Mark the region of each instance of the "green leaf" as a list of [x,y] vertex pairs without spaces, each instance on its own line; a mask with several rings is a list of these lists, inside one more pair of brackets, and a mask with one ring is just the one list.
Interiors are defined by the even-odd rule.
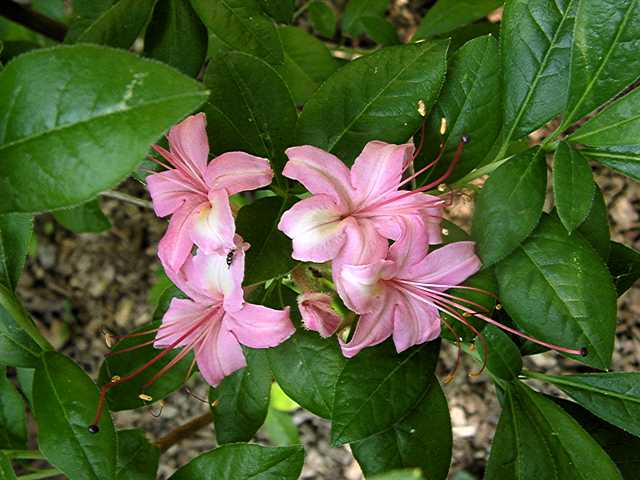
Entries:
[[6,367],[0,367],[0,449],[26,449],[27,433],[24,401],[10,380],[6,376]]
[[282,46],[279,39],[276,25],[273,20],[263,14],[261,5],[258,0],[220,0],[213,2],[206,0],[190,0],[193,7],[208,30],[210,38],[225,51],[239,51],[252,54],[273,65],[282,63],[283,59]]
[[277,68],[278,72],[282,77],[289,88],[296,104],[301,105],[307,101],[322,82],[332,75],[338,67],[338,63],[324,44],[320,41],[300,28],[286,26],[279,29],[280,36],[283,44],[284,52],[284,63]]
[[264,430],[271,442],[276,446],[286,446],[299,444],[301,443],[298,430],[290,413],[288,412],[278,410],[274,408],[270,408],[267,415],[264,425]]
[[593,201],[590,212],[584,222],[578,227],[577,232],[590,243],[603,260],[607,261],[609,256],[610,244],[610,233],[607,206],[606,206],[603,195],[596,183]]
[[395,143],[405,142],[416,130],[423,120],[418,111],[418,101],[422,100],[429,111],[439,92],[444,77],[447,46],[446,42],[429,42],[384,48],[372,54],[360,58],[341,68],[324,82],[307,103],[298,122],[298,143],[315,145],[337,155],[350,165],[366,143],[373,139]]
[[[451,460],[452,444],[451,426],[446,398],[437,380],[433,377],[419,401],[405,416],[393,424],[385,431],[350,445],[353,454],[367,477],[395,469],[407,467],[419,467],[428,479],[446,479]],[[407,478],[422,478],[420,475]]]
[[41,49],[21,56],[0,72],[0,116],[7,127],[0,132],[0,194],[5,200],[0,205],[0,213],[15,211],[34,212],[76,205],[95,197],[99,192],[112,187],[128,175],[143,158],[149,147],[165,130],[203,102],[207,94],[198,83],[159,63],[142,59],[123,51],[90,45]]
[[505,406],[498,424],[485,476],[486,480],[544,479],[553,480],[586,478],[614,480],[621,478],[616,466],[592,437],[587,434],[574,419],[553,402],[519,382],[508,384],[505,394]]
[[33,388],[34,406],[34,413],[38,427],[39,448],[49,462],[71,478],[92,480],[97,479],[111,479],[115,478],[116,454],[116,437],[113,425],[108,413],[103,413],[99,423],[99,433],[90,433],[88,428],[93,422],[98,402],[98,390],[94,383],[82,369],[70,359],[61,354],[52,351],[43,353],[41,366],[36,369]]
[[[193,358],[193,353],[189,354],[164,374],[148,388],[142,390],[144,384],[148,381],[174,358],[180,351],[175,350],[166,355],[135,378],[114,387],[108,391],[107,398],[110,409],[116,411],[139,408],[148,405],[137,396],[142,393],[151,396],[154,402],[165,398],[183,385],[188,378],[189,368]],[[175,297],[181,296],[176,287],[170,287],[165,290],[154,314],[154,320],[139,327],[131,332],[133,334],[141,332],[152,331],[149,335],[138,336],[124,339],[118,342],[110,351],[115,354],[106,358],[101,366],[97,382],[101,385],[108,383],[115,374],[122,377],[141,367],[154,358],[163,351],[149,345],[124,353],[117,354],[118,351],[135,347],[148,342],[154,338],[155,334],[154,330],[160,326],[162,317],[168,308],[171,300]]]
[[17,480],[15,474],[10,461],[4,453],[0,452],[0,480]]
[[116,471],[116,480],[155,480],[158,467],[160,452],[158,448],[150,444],[142,430],[134,429],[122,430],[117,432],[118,449]]
[[617,242],[611,242],[611,248],[608,263],[608,267],[613,277],[617,292],[619,296],[626,292],[640,277],[640,252],[626,246]]
[[244,350],[247,366],[224,378],[218,387],[210,390],[209,397],[210,403],[219,400],[217,406],[212,408],[216,438],[219,444],[235,442],[249,441],[263,424],[265,420],[269,406],[269,397],[272,380],[272,375],[265,350],[247,349]]
[[346,362],[336,384],[332,416],[331,441],[334,446],[350,442],[354,442],[385,431],[407,415],[435,379],[429,374],[434,371],[440,347],[439,340],[419,345],[398,355],[392,342],[386,342],[380,346],[368,348]]
[[366,34],[377,43],[386,46],[391,45],[395,45],[400,43],[397,32],[393,24],[384,18],[376,16],[364,16],[361,20],[362,25]]
[[600,445],[615,463],[620,471],[624,480],[635,480],[637,476],[637,466],[640,461],[640,439],[629,434],[623,430],[615,427],[603,421],[579,405],[570,401],[554,398],[553,400],[557,403],[579,423]]
[[640,77],[640,58],[636,53],[640,47],[640,2],[636,0],[590,0],[580,2],[575,22],[575,37],[572,49],[571,76],[569,86],[569,95],[566,107],[567,113],[562,124],[566,126],[590,112]]
[[349,0],[343,13],[341,20],[342,31],[347,34],[356,37],[364,33],[364,27],[362,23],[363,16],[374,16],[383,17],[389,5],[389,0]]
[[127,49],[132,45],[146,24],[151,15],[157,0],[120,0],[102,14],[76,37],[74,43],[92,43]]
[[169,480],[207,480],[215,478],[232,478],[236,480],[297,480],[302,468],[304,459],[304,450],[300,447],[281,447],[271,448],[250,444],[225,445],[197,457],[188,464],[177,471]]
[[[487,345],[488,353],[486,360],[486,369],[493,375],[501,379],[509,381],[516,379],[522,369],[522,360],[520,351],[514,342],[510,339],[508,335],[498,328],[492,325],[488,325],[484,328],[482,333]],[[477,351],[481,354],[481,358],[484,358],[484,352],[481,340],[476,337],[475,346]]]
[[279,173],[284,165],[284,150],[292,145],[297,117],[296,109],[287,86],[275,69],[259,58],[243,53],[236,52],[219,55],[209,65],[204,81],[212,93],[204,109],[207,114],[211,148],[217,154],[227,151],[240,150],[256,155],[269,158],[275,171]]
[[75,233],[99,233],[110,229],[112,225],[108,217],[103,213],[97,200],[93,200],[84,204],[66,209],[62,209],[54,212],[53,214],[57,221],[65,227]]
[[193,9],[189,0],[158,0],[151,20],[146,32],[144,42],[145,55],[166,63],[178,69],[187,75],[194,77],[198,74],[204,62],[207,51],[208,37],[206,29]]
[[506,162],[493,172],[477,196],[473,221],[472,236],[477,241],[477,251],[485,266],[492,265],[514,251],[536,226],[541,216],[546,192],[547,170],[543,152],[535,150],[528,150]]
[[370,478],[370,480],[425,480],[421,473],[420,469],[405,469],[384,473]]
[[[346,362],[339,349],[338,342],[334,339],[324,339],[317,334],[299,327],[293,335],[288,340],[276,347],[267,350],[270,366],[277,382],[285,393],[304,408],[317,415],[324,418],[330,418],[333,406],[334,392],[337,380]],[[300,317],[296,307],[296,293],[286,287],[281,287],[281,292],[277,301],[261,302],[268,306],[282,308],[288,305],[292,307],[292,318],[296,319],[298,326]]]
[[51,348],[39,332],[28,314],[13,293],[0,285],[0,364],[4,364],[19,367],[37,367],[40,363],[39,356],[43,349]]
[[450,183],[461,178],[480,164],[492,148],[501,128],[500,81],[500,71],[498,45],[493,36],[487,35],[470,41],[451,56],[445,84],[438,100],[429,113],[424,146],[424,153],[416,164],[416,168],[431,162],[438,154],[441,140],[439,134],[442,118],[446,118],[447,130],[444,136],[444,149],[441,161],[429,171],[425,182],[442,176],[453,159],[462,135],[468,135],[471,141],[466,144],[458,163],[447,181]]
[[586,219],[592,208],[595,189],[591,168],[585,157],[578,151],[572,148],[568,144],[561,142],[556,150],[553,163],[553,180],[554,198],[559,218],[569,233],[573,232]]
[[81,17],[93,19],[96,19],[112,6],[117,0],[74,0],[72,5],[74,14]]
[[0,216],[0,283],[4,285],[11,290],[15,290],[25,262],[33,228],[33,220],[31,215],[19,214],[6,214]]
[[601,373],[557,376],[537,374],[536,378],[552,383],[562,390],[581,405],[604,420],[636,436],[640,436],[640,372],[614,372],[610,373]]
[[290,23],[294,12],[295,4],[295,0],[259,0],[263,10],[267,14],[277,21],[283,23]]
[[568,234],[558,219],[547,215],[528,239],[515,252],[495,266],[499,287],[499,297],[507,312],[520,328],[535,338],[573,349],[587,348],[589,354],[585,357],[568,354],[562,354],[596,368],[605,369],[609,367],[614,343],[616,316],[616,293],[608,271],[602,260],[588,242],[579,236]]
[[561,112],[566,102],[572,39],[576,8],[579,0],[512,0],[506,2],[502,25],[501,43],[504,89],[504,112],[505,144],[536,129]]
[[484,17],[503,4],[503,0],[438,0],[434,6],[430,8],[413,36],[412,41],[423,39],[450,32],[473,22]]
[[31,368],[26,368],[20,367],[16,368],[17,378],[18,383],[21,391],[28,401],[30,406],[34,405],[33,404],[33,381],[35,373],[35,369]]
[[258,200],[240,209],[236,222],[237,231],[251,246],[246,255],[246,267],[244,280],[247,285],[258,283],[286,274],[298,263],[291,258],[291,242],[277,227],[278,223],[283,212],[290,206],[290,202],[278,197],[267,197]]
[[585,145],[583,153],[606,165],[635,179],[640,181],[640,89],[637,89],[617,101],[588,121],[569,137],[570,141]]
[[321,35],[327,38],[332,38],[335,34],[337,23],[337,19],[336,14],[332,6],[324,0],[312,0],[309,5],[308,9],[310,22],[314,30]]
[[[500,32],[500,23],[494,23],[487,21],[481,21],[457,29],[445,35],[445,38],[450,38],[450,51],[454,52],[464,45],[465,43],[478,37],[489,35],[489,34],[496,38],[499,38]],[[500,106],[499,112],[494,112],[494,114],[502,114],[502,106]],[[444,37],[435,37],[439,39]],[[497,101],[501,101],[499,97]]]

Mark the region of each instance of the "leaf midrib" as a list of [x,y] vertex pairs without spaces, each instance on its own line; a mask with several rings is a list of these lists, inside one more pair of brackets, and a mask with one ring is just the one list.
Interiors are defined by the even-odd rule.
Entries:
[[571,379],[566,377],[552,376],[547,376],[548,381],[555,384],[568,386],[602,395],[606,397],[614,397],[624,401],[628,401],[632,403],[640,405],[640,398],[631,396],[612,390],[606,390],[590,384],[586,384],[578,382],[571,381]]

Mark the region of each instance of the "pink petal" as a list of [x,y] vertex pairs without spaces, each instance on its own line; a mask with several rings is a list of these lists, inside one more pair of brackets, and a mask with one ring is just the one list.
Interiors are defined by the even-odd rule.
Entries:
[[193,244],[191,235],[193,216],[201,209],[206,207],[208,202],[202,203],[200,199],[194,197],[187,200],[171,217],[167,231],[159,243],[158,250],[158,255],[166,271],[171,270],[178,272],[191,252]]
[[262,348],[275,347],[287,339],[294,333],[295,329],[289,317],[289,306],[282,310],[277,310],[262,306],[246,303],[240,310],[232,312],[227,312],[223,320],[225,327],[231,330],[240,343],[251,348]]
[[297,302],[304,326],[308,329],[317,332],[323,337],[328,337],[335,333],[343,319],[335,312],[331,304],[332,299],[329,295],[319,292],[307,292],[297,297]]
[[[458,285],[470,276],[479,271],[482,265],[480,259],[475,255],[474,250],[475,243],[470,241],[465,241],[461,242],[457,242],[446,245],[432,252],[425,257],[423,261],[408,269],[403,274],[403,278],[425,283],[448,285]],[[439,290],[445,290],[448,288],[442,288]]]
[[208,158],[209,148],[208,139],[206,131],[206,117],[203,112],[190,116],[172,128],[167,136],[172,154],[177,155],[185,167],[185,173],[188,172],[196,178],[203,178],[206,170]]
[[402,275],[400,273],[422,261],[426,257],[428,249],[428,242],[427,231],[423,222],[419,217],[402,218],[398,223],[402,232],[400,238],[390,247],[389,252],[388,259],[394,261],[397,267],[396,275]]
[[[169,308],[163,317],[161,326],[156,335],[154,347],[158,348],[163,347],[167,347],[178,341],[182,337],[198,322],[203,320],[207,316],[211,314],[211,307],[206,305],[199,304],[187,299],[172,298]],[[203,323],[202,326],[195,330],[177,344],[174,348],[180,347],[191,344],[208,326],[208,323]]]
[[380,303],[377,310],[360,316],[353,336],[349,342],[345,343],[339,338],[340,347],[344,356],[350,358],[354,356],[364,348],[376,345],[381,343],[391,336],[393,331],[393,319],[396,306],[394,301],[389,300]]
[[154,210],[157,216],[163,217],[173,213],[189,199],[198,198],[203,202],[206,197],[200,193],[197,186],[193,184],[192,180],[184,175],[178,170],[173,169],[150,175],[146,178],[147,186],[153,202]]
[[342,209],[351,209],[354,192],[350,182],[350,172],[344,163],[332,154],[313,146],[306,145],[288,148],[285,152],[289,159],[283,171],[283,176],[299,181],[312,193],[330,195]]
[[382,280],[388,270],[394,266],[392,262],[385,260],[380,260],[370,264],[360,265],[344,265],[337,274],[339,278],[338,287],[338,293],[347,307],[353,311],[360,314],[371,312],[384,298],[389,289],[381,280]]
[[366,218],[358,218],[348,217],[344,220],[346,241],[344,243],[342,248],[333,261],[332,268],[339,270],[343,264],[360,265],[366,263],[372,263],[378,260],[385,258],[388,250],[388,241],[382,236],[378,232],[375,227],[375,223]]
[[243,291],[241,286],[244,274],[245,254],[248,244],[244,243],[240,237],[236,235],[233,254],[206,254],[200,250],[190,261],[185,264],[185,275],[194,288],[214,302],[224,302],[225,311],[234,311],[240,309],[243,303]]
[[436,308],[407,296],[403,301],[399,301],[394,316],[393,335],[393,339],[397,352],[399,353],[411,347],[437,338],[440,334],[440,317]]
[[209,332],[199,344],[196,350],[196,360],[201,374],[207,383],[214,387],[219,385],[223,378],[240,369],[246,366],[246,361],[242,349],[235,336],[229,331],[222,328],[222,322],[217,322],[211,326]]
[[273,177],[273,172],[270,167],[268,160],[263,158],[254,156],[244,152],[227,152],[213,159],[208,165],[205,176],[205,181],[211,190],[226,190],[228,195],[232,195],[239,192],[250,190],[254,190],[270,184]]
[[209,191],[209,202],[199,207],[194,213],[190,228],[191,240],[205,253],[210,254],[214,253],[225,254],[234,248],[235,223],[231,210],[227,193],[225,190]]
[[293,239],[293,258],[301,261],[324,262],[332,259],[338,254],[345,240],[344,228],[345,224],[341,219],[342,215],[334,201],[329,195],[315,195],[298,202],[290,209],[283,214],[277,228]]
[[371,141],[366,144],[360,155],[356,158],[351,171],[351,182],[357,191],[360,206],[376,201],[384,194],[397,190],[400,182],[405,165],[410,161],[414,151],[413,144],[396,145],[378,141]]

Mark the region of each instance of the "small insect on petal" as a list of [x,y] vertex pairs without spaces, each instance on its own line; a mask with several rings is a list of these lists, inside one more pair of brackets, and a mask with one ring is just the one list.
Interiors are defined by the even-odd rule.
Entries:
[[418,112],[422,117],[426,117],[427,113],[425,102],[421,99],[420,99],[417,104],[417,108]]

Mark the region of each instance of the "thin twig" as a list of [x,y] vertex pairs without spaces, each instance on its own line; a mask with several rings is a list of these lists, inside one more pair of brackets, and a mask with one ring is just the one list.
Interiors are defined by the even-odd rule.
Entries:
[[100,193],[100,196],[117,199],[144,208],[153,209],[153,206],[151,202],[125,193],[111,190]]
[[159,448],[161,452],[165,452],[172,446],[204,427],[210,424],[213,420],[213,415],[211,411],[208,412],[191,420],[185,424],[177,428],[165,436],[160,438],[155,442],[155,446]]
[[0,15],[56,41],[62,42],[67,32],[67,26],[64,24],[14,2],[10,0],[2,0],[0,3]]

